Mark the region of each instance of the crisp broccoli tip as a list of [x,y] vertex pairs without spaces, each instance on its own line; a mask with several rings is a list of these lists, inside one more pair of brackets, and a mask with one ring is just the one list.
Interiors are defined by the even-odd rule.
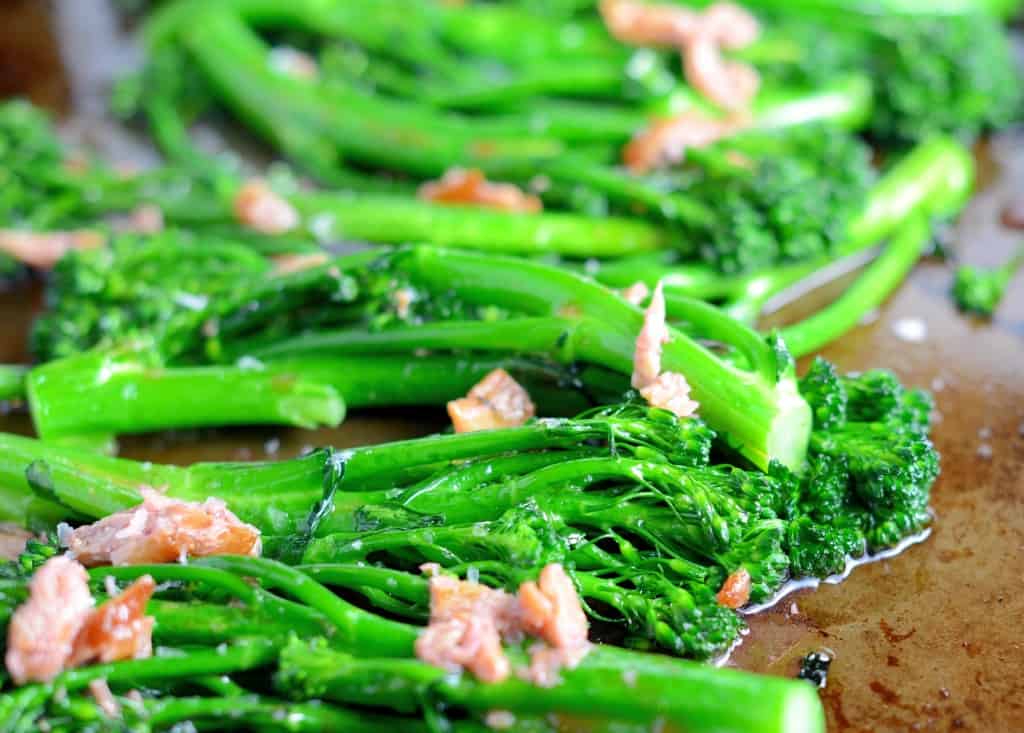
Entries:
[[1014,269],[1013,261],[1007,265],[991,268],[964,265],[957,268],[952,287],[952,295],[957,306],[961,311],[991,317],[999,305],[1006,291]]
[[813,413],[815,429],[828,429],[844,423],[847,409],[847,395],[833,364],[820,357],[816,357],[807,373],[799,381],[800,392],[811,407]]

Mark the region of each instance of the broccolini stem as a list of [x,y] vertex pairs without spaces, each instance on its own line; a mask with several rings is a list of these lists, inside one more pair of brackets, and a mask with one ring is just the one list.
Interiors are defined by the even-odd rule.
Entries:
[[[429,726],[419,719],[372,714],[319,703],[288,702],[248,695],[242,698],[208,697],[175,697],[143,701],[146,724],[161,729],[174,729],[176,723],[209,721],[215,723],[231,720],[236,726],[243,724],[252,730],[266,730],[285,729],[299,733],[321,733],[326,730],[341,733],[376,733],[383,730],[429,733]],[[460,726],[456,725],[453,733],[458,733]]]
[[157,619],[157,639],[172,644],[215,644],[243,637],[271,637],[283,640],[295,632],[309,637],[333,633],[333,628],[324,616],[313,608],[277,597],[260,588],[254,588],[237,575],[225,570],[192,564],[177,566],[161,564],[95,568],[89,571],[93,581],[109,577],[121,580],[133,580],[147,574],[160,582],[188,583],[194,594],[220,599],[225,593],[244,604],[244,608],[231,605],[195,601],[183,602],[152,600],[146,610]]
[[0,434],[0,487],[27,503],[35,494],[29,482],[52,503],[64,506],[62,520],[77,514],[90,518],[97,518],[139,504],[138,487],[145,485],[158,486],[179,483],[183,474],[180,468],[113,458],[93,452],[10,434]]
[[837,77],[822,86],[809,90],[776,89],[769,86],[760,91],[753,105],[756,113],[755,127],[759,129],[774,129],[819,122],[830,123],[847,130],[858,130],[866,125],[872,113],[872,85],[869,78],[861,72]]
[[89,570],[91,579],[98,580],[109,577],[119,580],[133,580],[148,574],[162,582],[169,581],[178,581],[199,584],[205,587],[228,593],[240,601],[249,604],[255,604],[261,600],[258,591],[236,575],[221,569],[191,565],[140,564],[116,567],[100,567]]
[[929,227],[922,217],[909,220],[894,236],[881,254],[837,300],[799,323],[782,328],[781,335],[794,357],[799,357],[816,351],[856,326],[864,315],[880,305],[903,281],[919,259],[930,239]]
[[570,256],[619,256],[675,246],[677,237],[664,228],[643,220],[618,217],[593,218],[569,213],[541,213],[529,215],[470,207],[453,207],[397,196],[348,195],[333,193],[303,193],[292,197],[292,201],[309,222],[325,226],[317,232],[334,237],[383,243],[418,242],[512,254],[531,254],[552,252]]
[[421,621],[427,618],[429,610],[429,591],[427,579],[422,576],[383,567],[368,566],[362,563],[322,563],[296,566],[324,585],[353,590],[364,595],[375,608],[403,617]]
[[794,680],[763,676],[675,659],[669,665],[651,656],[596,646],[575,669],[561,671],[561,683],[542,688],[513,676],[502,682],[483,684],[466,675],[455,677],[440,669],[411,660],[384,660],[359,658],[318,645],[294,643],[283,652],[279,684],[339,702],[389,706],[399,709],[421,709],[424,693],[450,708],[462,708],[481,715],[490,710],[508,710],[517,715],[543,715],[553,713],[602,717],[651,725],[655,719],[694,733],[729,730],[763,733],[816,733],[824,730],[824,716],[813,687]]
[[182,602],[151,600],[147,607],[147,614],[156,618],[155,639],[165,645],[215,645],[230,642],[240,638],[265,638],[283,642],[291,635],[312,636],[329,634],[333,629],[321,616],[298,604],[291,604],[290,609],[281,599],[273,599],[277,602],[236,607],[218,603]]
[[[31,500],[38,492],[55,508],[54,522],[78,516],[93,520],[140,504],[138,489],[142,486],[165,487],[169,495],[182,500],[202,501],[211,496],[223,497],[242,519],[252,523],[266,533],[295,531],[323,492],[326,451],[318,451],[304,457],[281,462],[255,463],[202,463],[186,468],[113,458],[88,451],[9,434],[0,434],[0,486],[21,504],[32,507]],[[296,525],[283,527],[278,520],[283,516],[291,517]]]
[[8,694],[0,706],[0,727],[4,730],[36,730],[34,722],[40,707],[59,690],[73,692],[82,689],[95,680],[104,679],[112,683],[123,683],[129,685],[165,680],[186,679],[205,675],[226,674],[262,666],[276,658],[280,646],[274,642],[263,639],[248,639],[218,648],[166,655],[159,654],[150,658],[93,665],[66,671],[50,682],[28,685]]
[[901,159],[873,187],[864,210],[857,218],[850,222],[842,250],[848,253],[877,242],[894,232],[903,221],[915,213],[930,219],[946,217],[959,211],[971,193],[974,181],[974,162],[969,151],[952,137],[936,136],[917,145],[911,152]]
[[[309,345],[286,350],[288,357],[272,358],[278,350],[272,345],[261,350],[227,344],[240,355],[268,357],[264,363],[251,366],[147,367],[147,362],[157,361],[149,349],[82,353],[34,369],[30,377],[30,399],[37,431],[46,440],[112,433],[132,433],[179,427],[260,423],[309,427],[340,424],[347,406],[352,408],[405,405],[432,405],[461,397],[488,372],[501,366],[519,375],[548,414],[574,414],[590,404],[584,395],[557,387],[557,375],[548,369],[506,356],[464,355],[388,356],[413,352],[415,332],[390,331],[304,337]],[[453,335],[448,347],[454,347],[459,331],[453,324],[438,324],[439,332]],[[344,356],[335,356],[318,348],[328,344],[340,346],[345,342]],[[465,330],[469,337],[484,325],[473,321]]]
[[578,98],[607,98],[621,95],[626,78],[622,61],[596,59],[580,65],[541,65],[524,68],[507,78],[498,80],[482,78],[446,86],[424,95],[424,101],[442,107],[460,110],[487,111],[522,103],[539,96],[571,95]]
[[[318,451],[294,460],[260,463],[199,463],[186,468],[125,460],[9,434],[0,434],[0,489],[9,500],[0,505],[0,513],[10,510],[11,520],[24,524],[37,492],[48,498],[44,504],[52,523],[77,515],[93,520],[139,504],[138,488],[144,485],[165,487],[169,496],[185,500],[201,501],[213,495],[222,498],[240,518],[257,526],[267,537],[297,532],[314,504],[322,497],[330,451]],[[701,422],[670,419],[658,412],[636,407],[567,420],[549,419],[506,430],[435,436],[359,448],[332,455],[344,462],[344,477],[334,503],[353,509],[381,498],[375,492],[423,479],[453,461],[490,458],[545,449],[562,451],[563,457],[587,442],[606,445],[609,452],[651,448],[683,464],[705,463],[710,433]]]
[[301,571],[281,563],[262,558],[231,556],[214,556],[194,560],[192,564],[220,569],[257,579],[267,588],[280,589],[292,597],[318,611],[335,627],[333,642],[360,656],[402,657],[412,656],[414,643],[420,630],[413,626],[385,619],[351,605]]
[[[572,273],[536,263],[421,247],[396,255],[395,267],[409,275],[413,282],[434,292],[452,292],[472,304],[496,304],[537,316],[575,309],[583,315],[569,340],[575,348],[574,356],[624,373],[631,372],[635,339],[643,320],[640,310],[608,292],[604,287]],[[684,374],[701,406],[701,414],[713,429],[726,432],[750,460],[766,469],[771,458],[795,469],[802,464],[810,428],[809,411],[783,364],[775,378],[767,382],[762,375],[740,370],[720,359],[695,341],[674,329],[663,353],[663,369]],[[724,314],[717,314],[718,324],[703,336],[728,340],[729,334],[741,326]],[[770,353],[771,347],[766,343],[762,350]]]
[[[267,49],[240,19],[227,13],[219,6],[202,9],[203,22],[190,24],[182,39],[201,69],[230,104],[259,131],[277,141],[286,138],[310,145],[328,141],[347,158],[374,165],[404,170],[426,177],[441,175],[456,159],[468,164],[479,164],[489,159],[528,160],[560,153],[565,148],[561,141],[538,137],[472,138],[454,131],[448,136],[433,134],[416,121],[395,117],[384,120],[378,116],[350,114],[332,102],[330,90],[275,74],[267,63]],[[277,97],[277,103],[268,106],[267,99]]]
[[29,375],[28,397],[37,433],[45,440],[78,434],[136,432],[177,427],[241,424],[280,424],[311,428],[323,425],[336,426],[344,419],[345,403],[332,386],[283,371],[212,366],[163,368],[150,342],[123,345],[115,350],[86,352],[38,367]]
[[194,684],[221,697],[243,697],[247,694],[247,690],[233,681],[226,675],[221,675],[217,676],[207,676],[196,678]]
[[8,522],[28,529],[43,531],[51,528],[59,522],[69,518],[71,512],[60,504],[37,497],[27,486],[24,479],[24,467],[10,481],[3,461],[0,461],[0,522]]
[[777,0],[748,0],[750,5],[758,8],[773,9],[781,6],[799,12],[816,13],[828,18],[835,19],[843,14],[859,14],[864,16],[893,15],[953,16],[978,12],[985,12],[1005,19],[1012,15],[1020,6],[1013,0],[855,0],[851,2],[847,0],[786,0],[782,3]]
[[0,365],[0,401],[10,400],[19,398],[24,395],[24,385],[25,377],[28,371],[28,367],[20,365]]

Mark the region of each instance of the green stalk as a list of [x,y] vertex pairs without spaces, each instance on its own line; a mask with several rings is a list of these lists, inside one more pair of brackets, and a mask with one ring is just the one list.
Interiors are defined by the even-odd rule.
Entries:
[[462,110],[484,111],[502,108],[524,102],[529,103],[534,97],[548,95],[555,96],[562,95],[589,98],[615,98],[620,96],[628,79],[623,61],[610,61],[592,60],[587,63],[574,66],[552,64],[517,70],[504,79],[498,80],[484,78],[460,84],[450,85],[426,93],[424,101],[440,107]]
[[330,626],[318,621],[295,614],[286,617],[282,614],[269,613],[261,607],[235,608],[221,604],[151,600],[147,607],[147,614],[157,619],[153,634],[160,643],[172,645],[197,645],[214,646],[241,638],[260,638],[273,640],[283,644],[293,634],[299,634],[305,637],[327,634],[330,630]]
[[155,683],[166,680],[189,679],[198,676],[225,674],[260,667],[270,662],[278,655],[279,646],[267,640],[246,640],[214,649],[174,653],[166,656],[158,655],[145,659],[99,664],[70,670],[58,675],[52,682],[26,685],[0,699],[0,728],[6,731],[36,731],[35,721],[42,705],[59,691],[72,692],[85,688],[91,681],[103,679],[110,683],[136,686],[142,683]]
[[259,588],[255,588],[238,575],[215,568],[192,564],[186,566],[162,565],[141,565],[96,568],[89,571],[94,582],[109,577],[121,581],[131,581],[148,574],[160,583],[181,583],[219,600],[225,592],[244,606],[198,601],[173,601],[152,599],[147,606],[147,613],[156,618],[155,635],[158,641],[174,645],[214,645],[240,638],[273,638],[282,642],[295,633],[308,637],[333,633],[333,628],[323,615],[304,605],[279,598]]
[[[433,10],[426,5],[377,1],[373,14],[367,14],[357,3],[343,2],[324,3],[319,0],[299,0],[286,4],[268,0],[223,0],[217,7],[255,27],[290,28],[334,38],[351,40],[367,50],[419,67],[426,59],[452,73],[459,73],[455,60],[431,35]],[[210,6],[201,0],[180,0],[162,6],[150,16],[144,29],[144,37],[152,48],[173,42],[178,35],[188,30],[198,13]],[[400,28],[405,31],[399,38],[395,32]]]
[[[159,580],[172,579],[219,587],[251,605],[257,613],[262,609],[286,619],[290,618],[296,629],[322,620],[331,626],[330,633],[332,642],[355,653],[369,656],[400,657],[411,655],[418,630],[414,627],[373,615],[346,602],[302,571],[265,558],[230,556],[214,556],[192,559],[186,568],[175,570],[170,566],[158,565],[92,571],[97,576],[111,575],[120,578],[130,578],[148,574]],[[242,578],[252,578],[260,581],[260,589],[241,590],[228,584],[240,583]],[[298,606],[266,594],[270,590],[280,590],[303,605]]]
[[[589,59],[611,59],[625,62],[632,51],[609,36],[598,18],[594,17],[576,21],[571,27],[534,12],[524,12],[523,4],[500,4],[449,6],[441,8],[439,14],[439,29],[444,39],[468,54],[500,59],[516,67],[538,63]],[[544,6],[553,4],[545,1]]]
[[195,683],[196,685],[218,696],[226,698],[235,697],[244,697],[247,693],[246,689],[242,687],[233,681],[226,675],[210,676],[196,678]]
[[412,656],[414,643],[420,631],[417,627],[381,618],[349,604],[301,571],[274,561],[260,558],[229,556],[218,556],[197,559],[191,562],[201,567],[216,568],[259,580],[264,588],[279,590],[319,612],[335,627],[332,642],[360,656],[400,657]]
[[[38,434],[45,440],[69,440],[96,435],[137,433],[151,430],[208,425],[272,424],[314,427],[320,424],[339,425],[345,408],[432,405],[459,398],[490,371],[502,366],[521,378],[548,414],[574,414],[590,404],[585,396],[559,387],[559,375],[538,365],[503,356],[449,355],[413,356],[399,344],[414,342],[399,330],[349,334],[347,347],[325,354],[323,349],[287,352],[282,358],[274,358],[274,345],[255,349],[242,343],[237,347],[239,354],[258,354],[266,361],[252,366],[163,367],[146,368],[152,354],[148,349],[95,352],[65,358],[36,369],[31,376],[30,401]],[[331,343],[314,334],[308,338],[311,344]],[[468,324],[473,333],[478,323]],[[616,389],[617,397],[625,386]]]
[[[661,188],[618,168],[597,165],[573,156],[566,155],[539,163],[543,172],[556,182],[567,187],[583,184],[591,187],[615,201],[632,206],[640,205],[649,207],[667,220],[680,220],[697,225],[707,223],[713,214],[703,203],[684,194],[667,192]],[[693,249],[693,244],[675,241],[673,245],[684,250]],[[602,256],[598,251],[580,251],[577,256]],[[601,222],[608,220],[602,217]]]
[[103,580],[108,577],[120,581],[131,581],[149,574],[161,582],[177,582],[194,584],[210,590],[229,594],[238,600],[248,605],[255,605],[263,601],[260,591],[233,574],[221,569],[191,565],[139,564],[127,566],[94,568],[89,571],[91,579],[96,581]]
[[925,220],[918,217],[910,220],[893,237],[882,253],[837,300],[801,322],[782,328],[781,335],[794,357],[799,357],[816,351],[856,326],[866,313],[879,306],[905,279],[930,241],[930,232]]
[[[0,479],[0,522],[11,523],[35,531],[44,531],[50,529],[59,522],[68,518],[69,512],[67,508],[36,496],[26,487],[16,485],[25,483],[23,478],[11,484]],[[1,476],[4,468],[0,468]],[[0,460],[0,466],[4,461]]]
[[[788,302],[800,297],[807,286],[816,287],[841,276],[864,262],[864,253],[850,255],[842,259],[833,259],[793,265],[763,273],[752,275],[745,285],[745,292],[721,305],[722,310],[737,321],[754,327],[768,304],[778,296]],[[671,289],[666,295],[668,317],[672,319],[678,318],[678,296]]]
[[648,123],[647,115],[641,111],[624,105],[557,98],[538,98],[531,100],[527,108],[508,113],[506,118],[524,126],[522,134],[530,131],[570,142],[600,142],[622,144]]
[[16,500],[30,506],[36,491],[44,496],[56,515],[55,521],[78,516],[93,520],[133,507],[140,502],[138,489],[143,486],[165,487],[170,496],[183,500],[202,501],[211,496],[222,497],[243,520],[253,523],[265,533],[284,535],[296,532],[323,491],[327,451],[318,451],[304,457],[282,462],[252,463],[199,463],[187,468],[114,458],[88,451],[8,434],[0,434],[0,486]]
[[301,565],[297,567],[326,586],[342,588],[361,593],[374,608],[398,617],[421,622],[425,621],[429,614],[429,592],[427,579],[423,576],[381,567],[370,566],[360,563],[345,564],[333,562],[328,563]]
[[972,192],[974,180],[974,162],[969,151],[951,137],[937,136],[919,144],[891,168],[872,189],[862,213],[850,223],[842,249],[846,252],[877,242],[893,233],[906,219],[916,214],[929,218],[946,217],[958,212]]
[[425,722],[416,719],[372,714],[314,702],[288,702],[252,696],[241,698],[171,698],[147,700],[143,703],[145,722],[156,729],[174,729],[178,723],[199,724],[203,729],[205,721],[215,725],[222,725],[229,720],[231,727],[257,730],[286,730],[298,733],[332,731],[339,733],[377,733],[382,730],[405,731],[412,733],[428,733],[430,729]]
[[[511,318],[499,321],[450,321],[393,329],[379,333],[359,331],[327,332],[277,343],[255,352],[260,358],[318,358],[329,367],[335,357],[330,354],[389,353],[411,353],[419,349],[473,349],[484,352],[544,354],[560,363],[571,364],[581,361],[601,365],[627,376],[632,371],[633,339],[615,327],[624,321],[621,316],[612,321],[585,311],[585,316],[576,320],[558,317]],[[728,366],[680,333],[677,349],[673,354],[674,365],[687,364],[684,368],[670,367],[685,374],[699,373],[704,369],[722,384],[737,376],[743,381],[742,387],[733,385],[734,389],[756,387],[760,380],[774,383],[776,358],[760,335],[709,306],[678,297],[673,300],[676,314],[714,332],[716,336],[740,349],[757,371],[752,375]],[[640,322],[633,307],[623,304],[630,321],[635,319],[635,328],[639,330]],[[700,382],[688,376],[696,392]],[[762,393],[766,401],[771,399],[767,389]],[[723,366],[729,374],[718,373]]]
[[[31,503],[37,490],[51,501],[58,521],[76,514],[93,520],[139,504],[139,486],[163,486],[170,497],[200,502],[211,496],[221,497],[240,518],[257,526],[267,536],[287,536],[300,531],[311,509],[324,493],[325,482],[335,480],[336,461],[342,461],[344,473],[335,504],[357,508],[368,501],[368,494],[423,479],[453,462],[543,451],[560,451],[563,456],[582,444],[614,445],[617,451],[652,449],[678,463],[689,465],[706,463],[710,439],[709,430],[699,421],[679,421],[640,407],[617,408],[609,412],[570,420],[548,419],[512,429],[436,436],[360,448],[342,452],[319,451],[288,461],[257,463],[199,463],[186,468],[120,459],[15,435],[0,434],[0,486],[11,499],[2,506],[20,507]],[[11,519],[22,522],[20,513]]]
[[0,486],[16,500],[30,506],[35,496],[27,478],[30,468],[32,479],[42,492],[50,494],[48,501],[50,505],[62,507],[58,521],[78,514],[90,518],[97,518],[133,506],[139,502],[138,486],[158,486],[173,483],[182,474],[180,468],[113,458],[90,451],[52,444],[21,436],[0,433]]
[[140,432],[165,428],[241,424],[280,424],[311,428],[321,425],[337,426],[345,416],[345,403],[333,387],[288,372],[213,366],[164,368],[150,341],[126,344],[115,350],[86,352],[33,369],[28,380],[28,397],[37,433],[45,440],[78,434]]
[[20,398],[24,396],[24,386],[25,376],[28,371],[28,367],[20,365],[0,365],[0,401],[12,400]]
[[861,73],[837,78],[819,88],[808,90],[792,90],[767,88],[758,94],[754,104],[756,129],[767,130],[784,128],[807,123],[827,122],[849,130],[859,130],[867,124],[872,112],[872,86],[869,78]]
[[[540,315],[563,312],[566,307],[576,308],[585,316],[577,322],[577,330],[562,344],[555,342],[549,346],[563,358],[581,359],[626,373],[631,372],[635,337],[643,320],[639,309],[610,294],[605,288],[574,274],[535,263],[421,247],[401,254],[395,264],[418,284],[434,292],[451,292],[472,303],[514,306],[514,310]],[[693,390],[694,397],[701,405],[701,415],[713,429],[728,433],[741,452],[764,469],[772,458],[796,470],[802,465],[810,424],[809,410],[798,394],[795,383],[784,364],[779,364],[779,375],[766,380],[765,375],[742,371],[722,361],[701,345],[674,329],[664,349],[663,370],[684,373]],[[716,332],[729,331],[739,325],[720,313]],[[769,360],[770,345],[764,344],[761,363]]]
[[[853,131],[862,128],[870,117],[872,109],[872,86],[869,78],[861,73],[838,77],[817,89],[795,89],[766,86],[753,101],[753,130],[771,130],[806,124],[825,122]],[[680,85],[670,93],[650,104],[647,111],[658,116],[671,116],[692,108],[716,117],[720,112],[690,87]]]
[[202,71],[240,116],[266,135],[273,129],[273,119],[281,126],[297,125],[295,136],[312,144],[319,139],[328,139],[347,158],[366,164],[406,171],[427,177],[440,175],[456,161],[472,164],[501,159],[525,160],[559,154],[564,147],[561,141],[531,137],[472,139],[457,135],[444,136],[425,130],[417,120],[345,114],[330,99],[330,90],[273,73],[267,62],[268,49],[239,20],[223,12],[219,7],[203,9],[203,22],[191,25],[184,41]]
[[341,239],[388,243],[419,242],[502,253],[521,254],[557,253],[572,256],[618,256],[675,246],[674,237],[669,231],[649,222],[621,217],[594,218],[568,213],[540,213],[527,215],[475,207],[458,207],[427,202],[408,197],[388,197],[359,194],[345,195],[334,193],[302,193],[291,198],[310,227],[315,223],[318,235]]
[[517,715],[565,714],[602,717],[652,725],[654,721],[694,733],[729,731],[752,733],[811,733],[824,730],[824,716],[814,688],[800,681],[764,676],[677,660],[670,665],[640,654],[595,647],[574,670],[561,670],[561,683],[542,688],[513,676],[503,682],[483,684],[466,675],[451,677],[446,671],[411,660],[383,660],[359,658],[318,645],[295,643],[284,651],[278,682],[282,687],[344,703],[381,705],[402,711],[421,710],[425,691],[448,707],[483,714],[490,710],[511,710]]

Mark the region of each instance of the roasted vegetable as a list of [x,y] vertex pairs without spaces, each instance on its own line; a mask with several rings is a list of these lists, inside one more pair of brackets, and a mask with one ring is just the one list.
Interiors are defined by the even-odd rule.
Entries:
[[[123,722],[155,727],[208,722],[298,730],[376,730],[383,726],[422,731],[450,725],[454,731],[478,731],[488,712],[498,708],[514,715],[520,730],[555,731],[549,715],[598,715],[608,730],[639,730],[661,719],[694,731],[746,731],[782,733],[795,718],[811,733],[823,730],[823,714],[813,689],[803,683],[600,646],[593,647],[575,668],[562,670],[558,682],[543,688],[515,678],[487,685],[465,674],[456,682],[446,670],[412,659],[418,627],[385,619],[350,604],[299,570],[268,560],[227,556],[195,560],[187,566],[157,565],[95,569],[93,579],[129,580],[145,574],[167,584],[162,592],[185,600],[151,600],[147,612],[155,617],[157,639],[176,645],[151,658],[100,664],[67,671],[50,682],[30,684],[0,694],[0,723],[12,730],[60,726],[76,730],[110,721],[100,704],[79,696],[92,681],[102,679],[117,692]],[[278,618],[254,633],[250,615],[272,610]],[[292,625],[291,637],[274,637],[274,630]],[[290,703],[271,697],[274,689],[298,702]],[[387,689],[367,681],[388,679]],[[142,694],[126,695],[128,688],[142,688]],[[519,660],[520,649],[508,649]],[[634,701],[641,690],[643,703]]]
[[998,306],[1012,278],[1024,264],[1024,247],[1020,247],[1003,265],[991,268],[985,268],[967,265],[957,267],[952,288],[952,295],[958,307],[963,311],[991,317]]
[[[38,496],[72,514],[96,518],[137,504],[139,484],[163,485],[171,497],[193,501],[214,494],[226,500],[239,517],[262,530],[267,551],[292,560],[303,558],[324,582],[353,590],[390,613],[417,618],[424,612],[424,590],[398,578],[425,562],[436,562],[458,573],[475,573],[497,585],[515,587],[531,569],[556,561],[574,569],[573,577],[592,617],[621,626],[626,635],[686,656],[707,657],[727,648],[739,630],[738,619],[715,602],[715,593],[738,567],[750,578],[749,599],[767,599],[788,577],[825,576],[841,571],[849,558],[894,545],[928,523],[927,502],[939,461],[928,439],[929,398],[922,392],[905,390],[889,372],[871,372],[858,377],[839,377],[827,362],[818,361],[800,384],[815,413],[807,464],[799,477],[775,463],[767,473],[708,463],[712,434],[702,423],[637,405],[603,408],[571,420],[538,420],[520,428],[427,438],[341,452],[321,451],[293,461],[263,464],[201,464],[188,468],[136,463],[5,435],[2,485],[16,496]],[[366,562],[382,563],[400,575],[382,574]]]
[[871,75],[875,105],[869,126],[872,135],[886,142],[913,142],[939,132],[971,139],[986,130],[1004,128],[1020,118],[1022,107],[1021,82],[1008,36],[999,20],[991,16],[985,3],[956,4],[888,2],[851,4],[837,0],[802,0],[793,3],[774,0],[750,0],[750,6],[767,11],[770,35],[772,16],[782,18],[782,36],[795,23],[814,36],[804,33],[797,44],[803,57],[797,68],[818,78],[854,67]]

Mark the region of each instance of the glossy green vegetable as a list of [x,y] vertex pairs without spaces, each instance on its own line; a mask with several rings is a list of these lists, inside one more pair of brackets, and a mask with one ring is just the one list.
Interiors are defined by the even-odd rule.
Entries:
[[[32,730],[37,726],[98,724],[104,719],[92,702],[71,696],[101,678],[117,691],[145,685],[142,698],[124,699],[124,720],[159,726],[177,721],[227,722],[222,716],[246,726],[276,720],[300,731],[327,724],[340,730],[363,730],[372,725],[393,725],[418,731],[420,715],[429,726],[453,722],[455,731],[468,731],[492,709],[509,710],[530,730],[553,730],[545,715],[598,714],[612,730],[612,721],[622,720],[630,731],[659,719],[695,730],[750,730],[767,733],[791,730],[793,720],[812,733],[823,730],[823,715],[813,687],[802,683],[597,646],[574,668],[562,670],[558,683],[543,688],[513,679],[482,685],[466,676],[456,682],[446,671],[412,659],[418,627],[387,620],[351,605],[301,571],[264,559],[225,556],[195,560],[186,566],[162,565],[93,570],[95,581],[108,577],[123,581],[147,574],[171,588],[186,581],[188,602],[151,601],[148,611],[155,616],[157,639],[169,628],[183,646],[147,659],[99,664],[65,672],[49,683],[26,685],[0,694],[0,721],[8,731]],[[286,643],[266,634],[275,628],[272,621],[256,639],[249,636],[248,613],[220,619],[219,629],[226,643],[209,638],[209,625],[194,624],[200,635],[187,640],[179,623],[195,613],[210,623],[210,613],[235,607],[258,613],[274,608],[293,631]],[[249,688],[275,669],[273,687],[300,702],[292,704],[253,694]],[[387,707],[404,717],[381,717],[379,708]],[[645,690],[642,704],[635,703],[636,689]],[[324,623],[322,637],[308,622]],[[722,701],[743,701],[742,711]],[[523,652],[512,647],[509,651],[517,661]],[[681,688],[691,692],[684,697],[674,694]],[[196,697],[197,688],[212,694]],[[386,689],[370,681],[387,681]],[[429,700],[444,701],[443,710]],[[365,716],[365,707],[379,709]]]
[[1004,263],[998,267],[984,268],[966,265],[959,266],[956,270],[952,291],[953,298],[960,310],[991,317],[1001,301],[1010,282],[1016,273],[1024,264],[1024,247],[1019,247],[1015,253]]

